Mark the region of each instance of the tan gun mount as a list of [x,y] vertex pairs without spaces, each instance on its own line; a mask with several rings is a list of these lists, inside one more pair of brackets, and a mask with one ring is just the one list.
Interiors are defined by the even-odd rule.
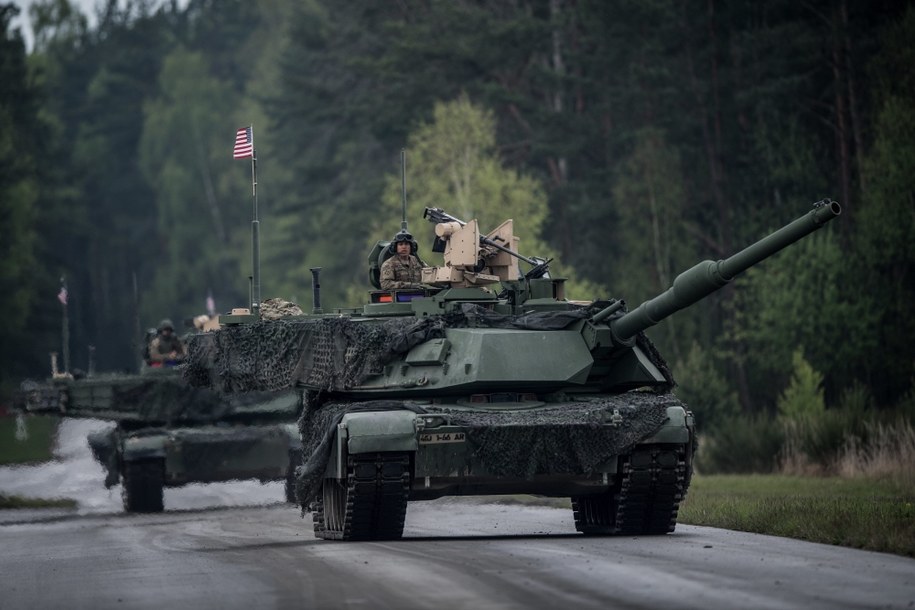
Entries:
[[422,270],[422,281],[426,284],[450,284],[452,288],[478,286],[508,281],[518,280],[520,276],[517,262],[511,254],[485,243],[487,240],[517,252],[519,239],[513,235],[513,221],[510,219],[505,221],[494,230],[484,236],[482,242],[479,226],[475,219],[462,224],[458,221],[438,223],[435,227],[436,236],[445,242],[444,265],[440,267],[427,267]]

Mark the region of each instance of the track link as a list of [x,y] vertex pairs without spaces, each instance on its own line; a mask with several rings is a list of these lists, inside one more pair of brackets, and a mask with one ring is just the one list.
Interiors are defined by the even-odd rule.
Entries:
[[580,496],[572,498],[573,513],[577,530],[587,535],[609,535],[616,534],[629,535],[662,534],[674,531],[680,502],[685,496],[689,482],[689,466],[686,459],[686,447],[660,446],[640,446],[621,460],[620,476],[616,485],[605,493],[597,496]]
[[410,466],[409,455],[402,453],[378,453],[347,456],[347,480],[325,479],[322,493],[314,504],[313,517],[314,531],[317,538],[340,540],[386,540],[399,539],[402,535],[410,486]]
[[680,501],[685,497],[687,486],[687,465],[684,447],[647,446],[637,448],[623,461],[620,493],[616,516],[616,529],[618,534],[665,534],[675,530]]

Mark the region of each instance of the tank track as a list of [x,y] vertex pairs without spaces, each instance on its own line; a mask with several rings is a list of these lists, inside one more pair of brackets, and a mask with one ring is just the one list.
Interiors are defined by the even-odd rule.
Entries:
[[672,448],[650,447],[638,448],[623,462],[620,498],[616,516],[616,529],[619,534],[662,534],[671,532],[675,529],[680,501],[686,496],[687,466],[684,447]]
[[675,530],[680,501],[685,497],[689,481],[689,465],[686,458],[686,447],[640,446],[621,460],[620,476],[617,485],[606,493],[598,496],[581,496],[572,498],[573,513],[577,530],[587,535],[652,535],[669,533]]
[[347,456],[347,476],[344,483],[334,479],[325,479],[323,491],[314,502],[312,514],[315,536],[322,539],[341,540],[391,540],[401,538],[403,530],[410,488],[410,455],[403,453],[376,453]]
[[122,498],[125,511],[129,512],[148,513],[162,512],[164,508],[163,490],[165,475],[165,465],[163,459],[146,459],[126,462],[124,465],[123,476]]

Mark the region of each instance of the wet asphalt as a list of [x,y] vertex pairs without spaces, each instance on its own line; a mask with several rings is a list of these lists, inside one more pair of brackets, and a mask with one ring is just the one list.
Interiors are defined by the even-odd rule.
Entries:
[[[94,475],[79,446],[82,427],[61,442],[61,460],[70,476],[62,476],[52,465],[44,485],[87,496],[76,510],[0,510],[0,610],[47,608],[435,608],[915,608],[915,559],[725,530],[679,525],[674,534],[652,537],[588,538],[575,533],[570,509],[486,503],[479,499],[451,499],[410,503],[403,540],[391,542],[343,543],[314,539],[308,515],[278,501],[282,485],[247,482],[198,486],[166,491],[166,512],[155,515],[128,515],[121,512],[118,488],[104,490],[101,468]],[[0,492],[16,482],[35,491],[40,471],[0,469]]]

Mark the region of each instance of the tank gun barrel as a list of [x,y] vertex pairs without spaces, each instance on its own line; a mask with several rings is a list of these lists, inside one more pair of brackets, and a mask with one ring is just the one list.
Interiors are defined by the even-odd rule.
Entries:
[[837,202],[826,199],[814,204],[814,209],[785,226],[726,259],[714,262],[707,259],[677,276],[671,287],[659,295],[641,304],[634,310],[611,322],[611,326],[615,340],[624,342],[676,312],[695,303],[729,283],[735,276],[820,228],[841,213],[841,207]]

